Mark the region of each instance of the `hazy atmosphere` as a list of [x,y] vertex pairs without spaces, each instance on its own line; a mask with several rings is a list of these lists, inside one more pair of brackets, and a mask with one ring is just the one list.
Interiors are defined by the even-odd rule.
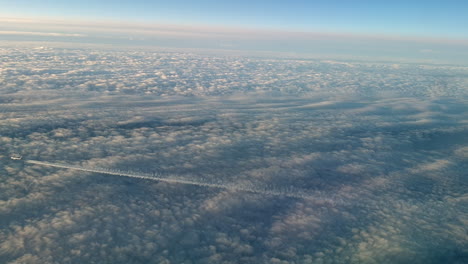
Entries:
[[[468,23],[461,14],[468,10],[465,3],[450,1],[440,7],[435,1],[368,5],[369,1],[294,1],[290,3],[259,1],[220,4],[213,1],[163,3],[159,1],[118,1],[112,7],[110,1],[75,3],[51,0],[43,5],[33,1],[20,1],[24,6],[1,0],[0,32],[0,263],[400,263],[468,263],[468,32],[459,24]],[[394,24],[387,10],[393,10]]]

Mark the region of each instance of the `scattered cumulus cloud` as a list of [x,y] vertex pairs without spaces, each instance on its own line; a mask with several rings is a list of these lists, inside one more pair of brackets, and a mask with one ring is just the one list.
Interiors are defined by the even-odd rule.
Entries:
[[[416,65],[361,62],[344,62],[206,55],[188,52],[124,51],[61,48],[39,45],[37,49],[4,46],[0,51],[3,66],[0,72],[0,262],[5,263],[240,263],[464,263],[468,259],[466,233],[467,220],[466,205],[467,136],[466,68],[446,65]],[[24,158],[82,166],[145,173],[158,172],[165,176],[224,184],[251,184],[263,189],[287,188],[307,192],[318,199],[300,199],[136,179],[40,166],[8,159],[11,153],[21,153]]]

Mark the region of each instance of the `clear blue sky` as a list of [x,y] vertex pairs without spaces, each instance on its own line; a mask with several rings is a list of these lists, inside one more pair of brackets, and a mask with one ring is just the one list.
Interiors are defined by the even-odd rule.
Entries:
[[7,17],[40,17],[61,18],[135,21],[144,22],[159,22],[177,24],[189,24],[225,26],[234,26],[258,28],[273,28],[302,31],[403,35],[411,35],[437,37],[468,38],[468,0],[403,0],[318,0],[234,0],[230,1],[218,0],[199,0],[195,1],[185,0],[146,1],[142,0],[85,0],[77,1],[55,0],[0,0],[0,16]]

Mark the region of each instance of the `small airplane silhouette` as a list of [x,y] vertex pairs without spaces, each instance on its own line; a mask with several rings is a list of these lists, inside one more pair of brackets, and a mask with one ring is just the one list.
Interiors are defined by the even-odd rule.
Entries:
[[18,154],[13,154],[10,158],[13,160],[21,160],[22,158],[22,156]]

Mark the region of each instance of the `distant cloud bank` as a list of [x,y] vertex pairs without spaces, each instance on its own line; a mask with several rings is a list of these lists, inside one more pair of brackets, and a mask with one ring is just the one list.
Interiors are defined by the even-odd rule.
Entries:
[[468,39],[417,38],[417,36],[377,35],[354,34],[331,32],[297,32],[273,30],[237,28],[227,28],[210,26],[164,25],[128,23],[120,21],[109,22],[71,21],[46,20],[42,19],[15,19],[1,18],[0,34],[10,41],[46,41],[79,43],[108,44],[112,45],[146,47],[154,46],[172,48],[191,48],[221,50],[229,49],[238,51],[287,53],[302,56],[325,56],[337,58],[344,58],[405,61],[465,64],[468,59]]

